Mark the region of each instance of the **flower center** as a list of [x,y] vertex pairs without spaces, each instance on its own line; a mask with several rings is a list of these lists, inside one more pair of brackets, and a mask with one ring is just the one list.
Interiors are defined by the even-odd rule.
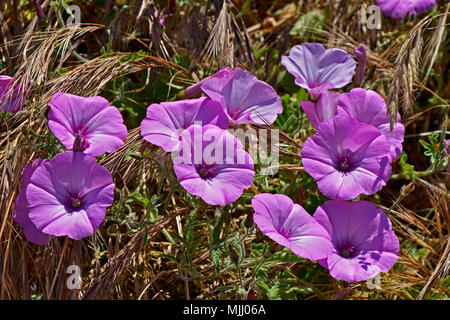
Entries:
[[283,226],[279,232],[281,234],[286,237],[290,237],[289,236],[292,231],[293,227],[291,226],[290,225],[289,229],[286,230]]
[[209,179],[215,176],[215,167],[212,165],[201,165],[197,170],[198,174],[204,179]]
[[237,120],[240,116],[242,111],[240,110],[238,109],[240,108],[237,108],[229,113],[230,117],[234,120]]
[[338,163],[338,167],[339,171],[344,172],[348,172],[350,170],[351,164],[351,163],[348,157],[344,157],[340,159]]
[[346,248],[341,250],[341,256],[345,258],[350,258],[354,255],[356,250],[354,246],[350,246],[352,247]]
[[75,138],[72,149],[73,151],[78,152],[76,151],[82,152],[88,148],[90,144],[89,143],[85,138],[84,135],[84,129],[80,129],[75,132]]
[[81,206],[81,199],[78,197],[71,197],[70,199],[71,207],[75,209]]

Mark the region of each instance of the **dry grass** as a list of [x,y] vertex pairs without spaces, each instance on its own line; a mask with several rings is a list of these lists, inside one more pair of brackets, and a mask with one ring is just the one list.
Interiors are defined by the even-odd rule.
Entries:
[[[34,10],[33,1],[22,1],[19,10],[14,9],[11,1],[2,1],[0,8],[0,49],[4,67],[0,73],[10,75],[27,84],[27,105],[14,116],[0,115],[0,299],[127,299],[242,298],[232,290],[218,291],[219,286],[237,286],[243,278],[252,280],[255,265],[243,262],[238,266],[230,262],[218,276],[210,254],[211,229],[205,223],[194,228],[202,237],[196,252],[172,236],[188,237],[191,216],[196,209],[196,220],[215,224],[216,209],[184,197],[171,171],[169,159],[157,149],[143,142],[139,128],[129,130],[127,141],[119,150],[102,158],[100,162],[113,174],[117,187],[115,204],[108,212],[109,219],[94,236],[78,241],[54,237],[48,245],[39,248],[26,241],[19,226],[13,220],[12,215],[23,169],[27,163],[55,149],[46,121],[47,104],[55,92],[68,92],[83,96],[111,94],[110,83],[131,77],[142,86],[127,93],[139,94],[155,84],[153,76],[170,69],[172,84],[184,87],[206,73],[224,65],[244,66],[282,91],[280,60],[293,44],[315,40],[352,52],[357,44],[364,43],[368,50],[368,70],[365,82],[386,97],[393,116],[399,109],[407,129],[404,147],[409,162],[419,170],[426,170],[429,165],[415,135],[443,129],[442,118],[448,116],[450,89],[448,75],[449,58],[441,53],[450,45],[447,28],[450,4],[441,3],[428,15],[403,23],[383,16],[382,30],[367,30],[356,9],[361,1],[344,0],[304,2],[288,1],[252,1],[253,5],[246,9],[243,1],[205,1],[200,7],[170,6],[168,24],[162,29],[154,15],[158,1],[132,1],[131,10],[111,4],[103,9],[83,1],[73,1],[83,5],[83,24],[75,27],[62,27],[48,1],[43,3],[47,21],[28,18]],[[310,291],[302,296],[307,299],[440,299],[449,298],[450,247],[448,199],[448,171],[416,179],[414,192],[400,199],[400,188],[410,182],[405,179],[392,180],[373,200],[386,209],[402,245],[398,264],[382,278],[381,289],[370,290],[363,284],[346,285],[329,277],[321,268],[309,281],[297,276],[305,270],[318,270],[313,262],[269,262],[268,277],[274,278],[281,269],[289,281]],[[228,229],[220,232],[242,240],[239,244],[249,253],[251,243],[269,243],[272,255],[280,249],[261,235],[251,224],[251,207],[248,202],[227,209]],[[251,194],[261,192],[260,186],[275,188],[282,183],[292,183],[303,170],[299,165],[287,163],[280,166],[281,175],[252,186],[246,193]],[[282,156],[294,164],[309,129],[302,128],[298,133],[282,132]],[[67,266],[73,264],[83,266],[83,287],[79,290],[68,290],[65,283]],[[155,195],[157,204],[141,205],[132,197],[138,191]],[[114,220],[126,210],[136,215],[139,227]],[[193,62],[188,70],[175,61],[175,54],[184,54]],[[320,27],[308,20],[316,11],[326,16]],[[300,18],[304,22],[299,31],[295,24]],[[398,198],[398,206],[388,210]],[[174,256],[177,260],[166,259],[164,255]],[[120,12],[113,21],[113,11]],[[362,1],[363,7],[372,1]]]

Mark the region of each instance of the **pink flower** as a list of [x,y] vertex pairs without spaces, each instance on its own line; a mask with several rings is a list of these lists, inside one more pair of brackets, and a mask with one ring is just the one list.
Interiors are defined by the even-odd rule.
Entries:
[[117,108],[109,105],[108,101],[102,97],[90,97],[86,98],[65,93],[56,93],[53,97],[50,105],[51,109],[48,115],[48,124],[50,129],[53,133],[63,144],[67,148],[97,156],[102,155],[106,152],[112,152],[119,148],[125,141],[127,134],[127,129],[123,122],[122,116]]
[[237,124],[250,123],[258,125],[268,125],[273,123],[276,119],[278,114],[283,111],[281,100],[277,93],[271,86],[264,82],[259,80],[249,72],[236,67],[235,70],[223,69],[216,75],[210,77],[202,81],[201,86],[201,90],[211,99],[220,103],[228,117],[231,124]]
[[318,189],[325,195],[333,199],[352,200],[362,193],[369,195],[373,194],[381,189],[389,179],[391,174],[390,158],[390,145],[385,136],[373,125],[361,123],[347,115],[338,115],[333,118],[323,121],[319,126],[315,135],[307,139],[301,152],[304,169],[317,181]]
[[92,235],[104,220],[106,209],[112,204],[114,196],[114,184],[110,173],[103,167],[97,164],[95,158],[91,155],[78,152],[67,151],[57,155],[50,161],[42,162],[33,172],[25,190],[26,198],[18,198],[15,206],[19,205],[19,214],[23,216],[27,215],[36,228],[44,234],[59,236],[67,236],[76,240]]
[[403,18],[407,14],[413,15],[422,13],[426,11],[436,4],[437,0],[378,0],[376,1],[380,8],[383,13],[393,18]]
[[266,235],[281,245],[287,247],[298,256],[313,260],[326,259],[332,252],[331,240],[328,232],[309,215],[300,205],[296,204],[287,196],[280,194],[273,194],[263,193],[255,196],[252,200],[253,209],[255,209],[254,220],[260,229],[262,233]]
[[207,203],[213,205],[225,205],[236,201],[242,194],[244,189],[250,187],[252,183],[254,175],[254,169],[253,160],[243,148],[242,143],[234,136],[230,133],[212,124],[204,126],[192,125],[181,134],[181,140],[180,151],[178,155],[174,160],[174,170],[178,180],[183,187],[190,193],[201,198]]
[[386,272],[395,264],[398,258],[399,246],[399,241],[392,229],[391,223],[385,213],[370,202],[364,201],[350,202],[339,200],[331,200],[318,207],[314,215],[314,219],[325,228],[329,235],[333,249],[327,258],[318,261],[321,265],[330,270],[331,276],[339,280],[350,282],[364,281],[375,276],[381,272]]

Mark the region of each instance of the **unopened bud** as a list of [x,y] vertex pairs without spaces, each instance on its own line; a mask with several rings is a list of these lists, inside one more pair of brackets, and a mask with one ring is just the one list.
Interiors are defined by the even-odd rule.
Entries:
[[134,152],[130,153],[130,156],[135,159],[140,160],[143,158],[142,153],[140,152]]
[[9,151],[7,155],[7,160],[10,160],[16,153],[16,149],[13,149],[9,150]]
[[355,77],[355,84],[360,85],[358,86],[362,85],[364,78],[366,70],[367,63],[366,52],[364,45],[359,45],[356,49],[355,47],[354,53],[357,59],[358,63],[358,64]]
[[400,193],[402,197],[406,197],[407,196],[414,190],[415,186],[413,182],[412,182],[407,185],[402,186],[401,189]]

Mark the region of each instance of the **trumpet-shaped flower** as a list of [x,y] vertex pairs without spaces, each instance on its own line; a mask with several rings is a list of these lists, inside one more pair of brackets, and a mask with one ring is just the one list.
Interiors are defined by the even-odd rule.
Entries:
[[338,115],[333,118],[323,121],[319,126],[315,135],[307,139],[302,150],[302,162],[305,169],[317,182],[319,190],[325,195],[333,199],[351,200],[363,193],[369,195],[379,191],[386,183],[391,176],[390,155],[390,145],[385,136],[373,125],[361,123],[347,115]]
[[437,0],[376,0],[377,3],[383,13],[388,16],[394,18],[403,18],[406,14],[414,15],[422,13],[426,11],[436,4]]
[[141,133],[144,139],[151,143],[162,147],[165,151],[170,152],[178,150],[180,143],[180,136],[181,132],[193,124],[205,125],[210,124],[214,124],[221,128],[228,129],[228,119],[221,106],[218,102],[202,97],[202,98],[154,104],[150,105],[147,110],[147,117],[141,122]]
[[201,90],[213,100],[220,102],[229,118],[230,124],[237,124],[250,123],[258,125],[268,125],[273,123],[276,119],[278,114],[283,111],[281,100],[277,93],[271,86],[264,82],[259,80],[249,72],[236,67],[234,70],[222,69],[217,76],[212,76],[202,81]]
[[256,195],[252,200],[253,209],[255,210],[254,217],[255,222],[263,233],[281,245],[286,247],[297,255],[311,260],[326,259],[332,252],[331,240],[328,232],[309,215],[300,205],[296,204],[287,196],[280,194],[271,194],[265,193]]
[[50,129],[53,133],[63,144],[66,148],[97,156],[104,154],[106,152],[113,152],[123,144],[127,135],[127,129],[123,122],[122,116],[117,108],[109,105],[108,101],[102,97],[82,97],[65,93],[56,93],[53,97],[50,105],[51,109],[48,115],[48,124]]
[[114,196],[114,185],[112,177],[105,168],[97,164],[95,158],[91,155],[78,152],[67,151],[57,155],[51,160],[38,166],[32,175],[26,190],[26,199],[28,203],[28,215],[32,223],[45,234],[57,236],[67,236],[76,240],[92,235],[104,220],[106,208],[112,204]]
[[243,148],[242,143],[234,136],[230,133],[214,125],[210,124],[205,126],[192,125],[182,133],[181,145],[178,155],[174,160],[174,170],[180,184],[190,193],[201,198],[207,203],[213,205],[225,205],[233,202],[239,198],[242,194],[244,189],[250,187],[252,183],[254,175],[254,169],[253,160]]
[[399,241],[392,229],[390,221],[384,212],[373,204],[366,201],[349,202],[340,200],[331,200],[318,207],[313,217],[321,225],[325,228],[329,235],[333,249],[331,253],[326,259],[318,260],[320,264],[328,269],[334,278],[348,282],[364,281],[375,276],[381,272],[386,272],[395,264],[398,258],[399,246]]
[[391,132],[390,127],[390,119],[387,113],[387,108],[384,100],[377,92],[370,90],[365,90],[360,88],[356,88],[347,93],[343,93],[340,98],[338,103],[337,114],[346,114],[361,122],[371,124],[380,130],[383,135],[385,135],[390,144],[391,156],[391,160],[395,160],[402,152],[402,144],[404,137],[405,130],[404,126],[400,123],[401,119],[399,113],[397,113],[397,122]]
[[326,50],[320,43],[305,43],[303,44],[294,46],[290,51],[289,56],[282,56],[282,63],[286,68],[295,78],[295,83],[299,86],[308,90],[312,97],[317,97],[326,90],[333,88],[340,88],[351,82],[356,64],[352,56],[343,50],[334,48]]

